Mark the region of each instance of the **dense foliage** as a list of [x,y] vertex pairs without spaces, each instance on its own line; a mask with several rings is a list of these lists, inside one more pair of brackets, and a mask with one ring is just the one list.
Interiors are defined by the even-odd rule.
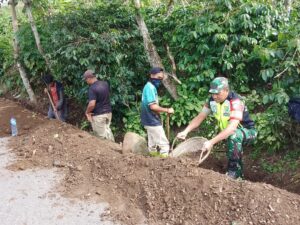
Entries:
[[[11,29],[11,24],[7,22],[9,15],[7,11],[5,11],[0,18],[0,25],[1,23],[0,30],[0,77],[4,77],[5,72],[7,73],[10,67],[12,67],[13,63],[13,56],[11,36],[12,28]],[[2,91],[0,89],[0,95]]]
[[300,29],[298,12],[296,7],[289,18],[284,7],[279,4],[276,8],[270,4],[251,1],[211,1],[199,5],[185,8],[177,8],[170,17],[165,17],[165,8],[158,11],[152,11],[149,22],[151,26],[152,35],[155,39],[157,45],[161,47],[161,54],[167,55],[161,43],[161,38],[169,44],[177,62],[180,77],[184,77],[184,85],[180,87],[179,92],[182,98],[178,100],[178,106],[174,118],[177,125],[186,124],[186,119],[191,117],[200,108],[196,107],[207,99],[206,88],[213,77],[219,74],[227,76],[230,80],[233,89],[242,95],[248,96],[247,101],[251,112],[255,112],[254,118],[257,124],[259,132],[259,143],[256,147],[273,151],[281,149],[289,143],[290,135],[290,126],[286,125],[292,123],[288,118],[287,111],[287,103],[289,98],[300,94],[299,58],[300,54]]
[[[112,89],[111,97],[112,103],[115,109],[116,118],[120,119],[126,109],[131,107],[137,95],[140,95],[136,88],[141,89],[146,79],[145,74],[148,68],[143,49],[142,41],[136,26],[133,12],[126,8],[115,5],[104,5],[91,9],[78,9],[73,12],[65,14],[59,14],[49,18],[47,23],[40,22],[38,29],[39,29],[43,45],[51,61],[51,66],[54,74],[57,79],[63,81],[66,87],[66,92],[69,97],[77,100],[84,107],[86,103],[87,96],[86,94],[88,86],[82,79],[82,75],[86,69],[90,69],[94,70],[100,79],[108,80]],[[34,46],[35,44],[29,24],[24,24],[20,31],[20,39],[22,55],[22,60],[31,73],[32,79],[38,85],[41,81],[41,77],[45,72],[46,65],[37,50]]]
[[[208,99],[207,90],[211,79],[220,74],[227,76],[233,89],[245,97],[249,109],[257,125],[259,137],[256,149],[275,151],[291,146],[291,138],[299,140],[299,136],[291,135],[292,123],[287,114],[287,103],[289,98],[300,94],[300,39],[299,6],[295,3],[292,13],[288,16],[285,9],[280,3],[273,5],[267,1],[227,0],[217,0],[213,1],[194,1],[184,7],[175,4],[172,14],[168,17],[166,6],[152,8],[150,3],[144,9],[143,14],[150,33],[167,69],[171,69],[166,49],[167,44],[175,58],[177,66],[177,76],[184,83],[177,88],[179,99],[175,101],[161,89],[161,104],[174,107],[175,113],[170,120],[174,128],[186,125],[201,110],[201,106]],[[144,133],[139,121],[139,108],[142,88],[147,79],[146,75],[149,67],[143,46],[143,42],[136,24],[134,11],[130,6],[118,3],[110,4],[99,4],[99,3],[83,8],[77,6],[72,10],[57,8],[50,14],[38,9],[46,5],[36,5],[37,23],[43,46],[50,60],[56,78],[64,82],[69,97],[77,100],[84,108],[86,101],[87,86],[81,79],[82,73],[88,68],[94,69],[100,79],[108,80],[111,86],[116,125],[123,121],[124,129]],[[38,53],[29,24],[23,21],[19,34],[21,46],[21,58],[37,91],[40,83],[40,76],[46,72],[44,60]],[[12,63],[11,46],[11,37],[1,30],[0,37],[0,62],[3,66],[0,74],[4,83],[8,81],[7,74]],[[212,136],[216,130],[210,118],[200,130],[201,135]],[[1,24],[8,26],[8,20],[0,20]]]

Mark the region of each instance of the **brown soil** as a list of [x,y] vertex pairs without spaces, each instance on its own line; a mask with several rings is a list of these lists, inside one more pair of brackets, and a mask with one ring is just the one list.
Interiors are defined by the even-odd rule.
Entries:
[[18,105],[11,102],[11,101],[0,98],[0,103],[0,137],[8,136],[11,134],[10,125],[10,119],[11,117],[15,117],[17,121],[18,131],[20,135],[27,134],[29,130],[32,130],[41,125],[45,122],[44,118],[37,113],[31,112],[23,108]]
[[[297,169],[292,170],[288,168],[282,168],[282,171],[272,173],[265,171],[261,164],[261,159],[263,159],[271,164],[276,162],[284,157],[284,153],[280,154],[275,154],[271,156],[267,154],[262,155],[262,156],[255,160],[250,155],[252,149],[246,149],[244,152],[244,157],[243,161],[244,165],[244,173],[245,179],[254,182],[264,182],[289,191],[295,193],[300,194],[300,167],[296,168]],[[212,156],[207,159],[201,166],[201,167],[212,170],[222,173],[226,173],[227,159],[223,151],[219,152],[215,151]],[[300,166],[300,162],[298,159],[298,163]]]
[[207,225],[224,224],[300,224],[300,196],[277,188],[267,184],[244,181],[234,181],[219,173],[209,170],[197,167],[195,161],[187,158],[175,159],[157,159],[134,155],[122,155],[118,144],[101,140],[70,125],[47,119],[26,110],[12,102],[0,98],[0,127],[5,126],[2,135],[7,135],[7,123],[11,114],[11,108],[18,115],[17,120],[21,135],[13,139],[11,143],[13,150],[19,157],[19,161],[10,166],[11,170],[24,169],[37,166],[42,167],[60,167],[65,174],[64,180],[57,189],[66,196],[79,198],[104,200],[110,203],[111,207],[105,215],[118,221],[122,224],[138,224],[143,222],[147,224],[203,224]]
[[[8,92],[4,94],[4,98],[12,101],[17,103],[27,109],[38,113],[42,115],[47,116],[48,108],[50,103],[48,98],[46,94],[38,95],[36,97],[39,104],[38,105],[34,105],[27,100],[25,99],[17,99]],[[69,123],[78,127],[80,126],[80,122],[81,122],[86,119],[85,118],[84,110],[80,104],[73,99],[66,98],[68,110],[67,117],[67,123]],[[42,89],[39,93],[43,93]]]

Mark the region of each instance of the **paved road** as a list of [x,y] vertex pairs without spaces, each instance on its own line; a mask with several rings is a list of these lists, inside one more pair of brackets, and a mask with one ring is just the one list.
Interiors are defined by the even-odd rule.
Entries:
[[66,199],[53,191],[53,187],[63,178],[54,170],[30,170],[14,172],[6,169],[4,167],[14,160],[13,155],[9,153],[9,151],[6,146],[8,138],[0,138],[0,224],[3,225],[113,225],[113,223],[109,221],[103,221],[100,216],[104,211],[108,204],[104,203],[99,204],[79,201],[80,200]]

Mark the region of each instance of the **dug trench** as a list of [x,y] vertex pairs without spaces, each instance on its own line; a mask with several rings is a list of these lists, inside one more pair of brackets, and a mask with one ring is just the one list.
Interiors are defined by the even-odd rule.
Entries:
[[63,181],[56,187],[56,191],[69,198],[92,199],[103,200],[111,205],[106,216],[122,224],[203,224],[207,225],[224,224],[300,224],[300,196],[264,183],[254,183],[247,181],[238,181],[232,180],[220,173],[198,167],[195,160],[188,158],[173,159],[175,158],[159,159],[130,154],[123,155],[119,144],[99,139],[71,125],[54,120],[48,120],[42,115],[27,110],[15,103],[4,99],[0,99],[0,136],[9,136],[9,119],[13,113],[18,122],[19,136],[12,139],[10,146],[19,159],[7,168],[14,170],[25,170],[29,168],[43,168],[58,167],[65,174]]
[[[300,167],[292,170],[288,168],[282,168],[281,171],[275,173],[267,172],[263,167],[260,160],[264,159],[272,164],[272,163],[284,158],[285,154],[279,154],[275,156],[266,154],[254,160],[251,154],[252,149],[250,148],[245,150],[244,151],[244,175],[245,179],[254,182],[262,182],[270,184],[279,188],[284,189],[299,195],[300,193]],[[213,152],[213,156],[209,157],[200,167],[208,169],[221,173],[226,173],[227,159],[225,155],[225,150],[221,151],[217,151]]]

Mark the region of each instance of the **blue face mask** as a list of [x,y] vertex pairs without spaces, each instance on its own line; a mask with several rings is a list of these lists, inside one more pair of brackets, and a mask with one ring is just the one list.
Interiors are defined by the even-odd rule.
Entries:
[[160,88],[159,87],[161,83],[161,80],[159,79],[152,78],[151,81],[151,82],[156,88]]

